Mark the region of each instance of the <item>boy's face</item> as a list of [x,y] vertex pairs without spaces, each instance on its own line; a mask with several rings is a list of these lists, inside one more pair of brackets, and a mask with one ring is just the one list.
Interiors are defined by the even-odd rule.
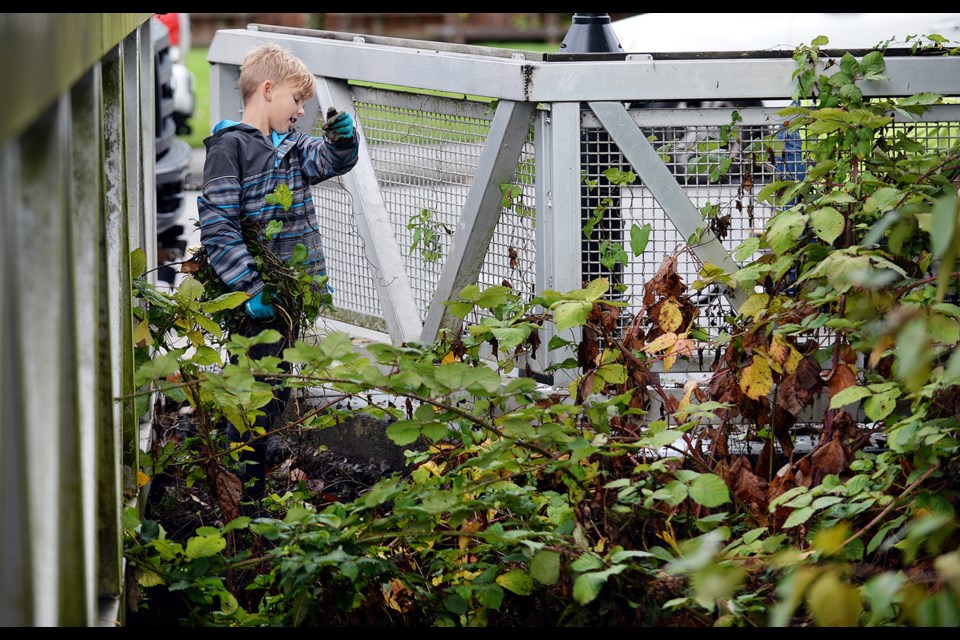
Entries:
[[268,103],[269,123],[272,129],[278,133],[286,133],[304,113],[304,97],[290,85],[285,83],[281,84],[274,84],[267,82],[265,87]]

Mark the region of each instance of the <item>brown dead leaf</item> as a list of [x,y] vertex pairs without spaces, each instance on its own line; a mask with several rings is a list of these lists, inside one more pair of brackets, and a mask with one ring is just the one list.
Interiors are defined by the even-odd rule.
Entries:
[[578,364],[583,369],[589,369],[597,366],[600,350],[600,345],[596,331],[589,325],[585,325],[582,330],[582,339],[578,346]]
[[665,257],[657,273],[646,283],[644,297],[644,307],[649,309],[656,299],[672,297],[679,298],[687,290],[676,272],[677,266],[677,256],[673,254]]
[[801,360],[793,374],[785,375],[778,388],[777,405],[795,416],[799,416],[803,409],[812,405],[823,389],[824,383],[820,376],[821,368],[814,358],[808,357]]
[[841,349],[840,354],[840,358],[844,363],[852,365],[856,363],[858,359],[858,354],[848,345],[844,345]]
[[829,442],[813,451],[811,455],[811,459],[813,467],[824,475],[833,474],[838,475],[847,469],[849,465],[846,454],[839,440],[836,437]]
[[384,600],[389,607],[401,613],[407,613],[413,610],[415,602],[414,594],[398,579],[392,579],[383,591]]
[[199,272],[203,261],[197,256],[192,256],[191,258],[181,263],[179,269],[180,273],[187,274],[195,274]]
[[618,328],[621,311],[618,307],[612,306],[602,302],[599,302],[594,305],[591,315],[596,314],[596,322],[602,329],[608,333],[614,333]]
[[[728,403],[734,407],[738,406],[742,395],[740,391],[735,377],[731,371],[727,370],[712,377],[706,388],[706,394],[709,399],[719,402]],[[730,417],[735,411],[728,409],[721,409],[717,411],[717,415],[722,418]]]
[[749,508],[751,512],[761,523],[765,522],[767,517],[768,483],[752,471],[748,460],[742,456],[738,456],[724,476],[727,484],[738,499]]
[[758,328],[745,334],[742,339],[742,348],[744,352],[748,353],[755,350],[768,351],[769,343],[769,339],[764,330],[758,327]]
[[239,505],[242,493],[242,482],[237,476],[219,465],[208,465],[207,472],[212,476],[214,481],[212,486],[215,498],[223,516],[224,522],[228,522],[240,516]]
[[832,421],[832,432],[835,438],[839,439],[840,443],[845,446],[851,443],[859,441],[863,435],[861,428],[851,414],[846,411],[836,411]]
[[831,398],[835,396],[846,388],[857,385],[856,376],[856,371],[852,365],[841,363],[827,374],[826,383],[829,390],[829,394]]
[[306,482],[308,478],[307,474],[302,470],[298,468],[291,468],[289,476],[290,482],[294,483],[299,482]]
[[596,374],[596,370],[589,370],[583,377],[577,387],[576,400],[577,404],[582,404],[586,398],[592,394],[594,382]]

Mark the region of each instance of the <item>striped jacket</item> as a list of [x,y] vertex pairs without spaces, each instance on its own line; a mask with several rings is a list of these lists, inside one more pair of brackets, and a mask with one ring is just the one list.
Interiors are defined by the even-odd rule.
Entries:
[[[311,274],[324,275],[326,271],[324,249],[309,186],[348,172],[357,164],[358,136],[335,143],[293,130],[282,136],[275,133],[270,142],[253,126],[223,120],[204,142],[206,150],[202,189],[198,198],[200,237],[210,265],[229,289],[255,295],[263,289],[264,283],[243,237],[242,221],[245,229],[253,221],[261,231],[258,241],[282,260],[288,260],[299,243],[308,249],[307,267]],[[292,204],[286,212],[280,204],[269,204],[264,199],[284,182],[292,193]],[[268,241],[262,231],[272,219],[282,222],[281,231]]]

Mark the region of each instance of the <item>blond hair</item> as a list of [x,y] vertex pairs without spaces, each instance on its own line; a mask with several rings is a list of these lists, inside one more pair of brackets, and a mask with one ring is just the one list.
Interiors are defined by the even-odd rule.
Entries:
[[301,59],[279,45],[272,43],[267,43],[258,46],[249,52],[243,62],[239,79],[239,87],[244,104],[253,95],[261,84],[268,80],[276,84],[289,84],[306,100],[312,98],[316,93],[316,79]]

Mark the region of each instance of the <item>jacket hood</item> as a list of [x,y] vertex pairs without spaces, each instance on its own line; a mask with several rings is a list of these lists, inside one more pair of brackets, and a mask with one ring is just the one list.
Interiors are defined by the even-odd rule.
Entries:
[[240,121],[236,121],[225,119],[221,119],[213,128],[212,133],[215,134],[221,130],[228,127],[234,126],[240,124]]

